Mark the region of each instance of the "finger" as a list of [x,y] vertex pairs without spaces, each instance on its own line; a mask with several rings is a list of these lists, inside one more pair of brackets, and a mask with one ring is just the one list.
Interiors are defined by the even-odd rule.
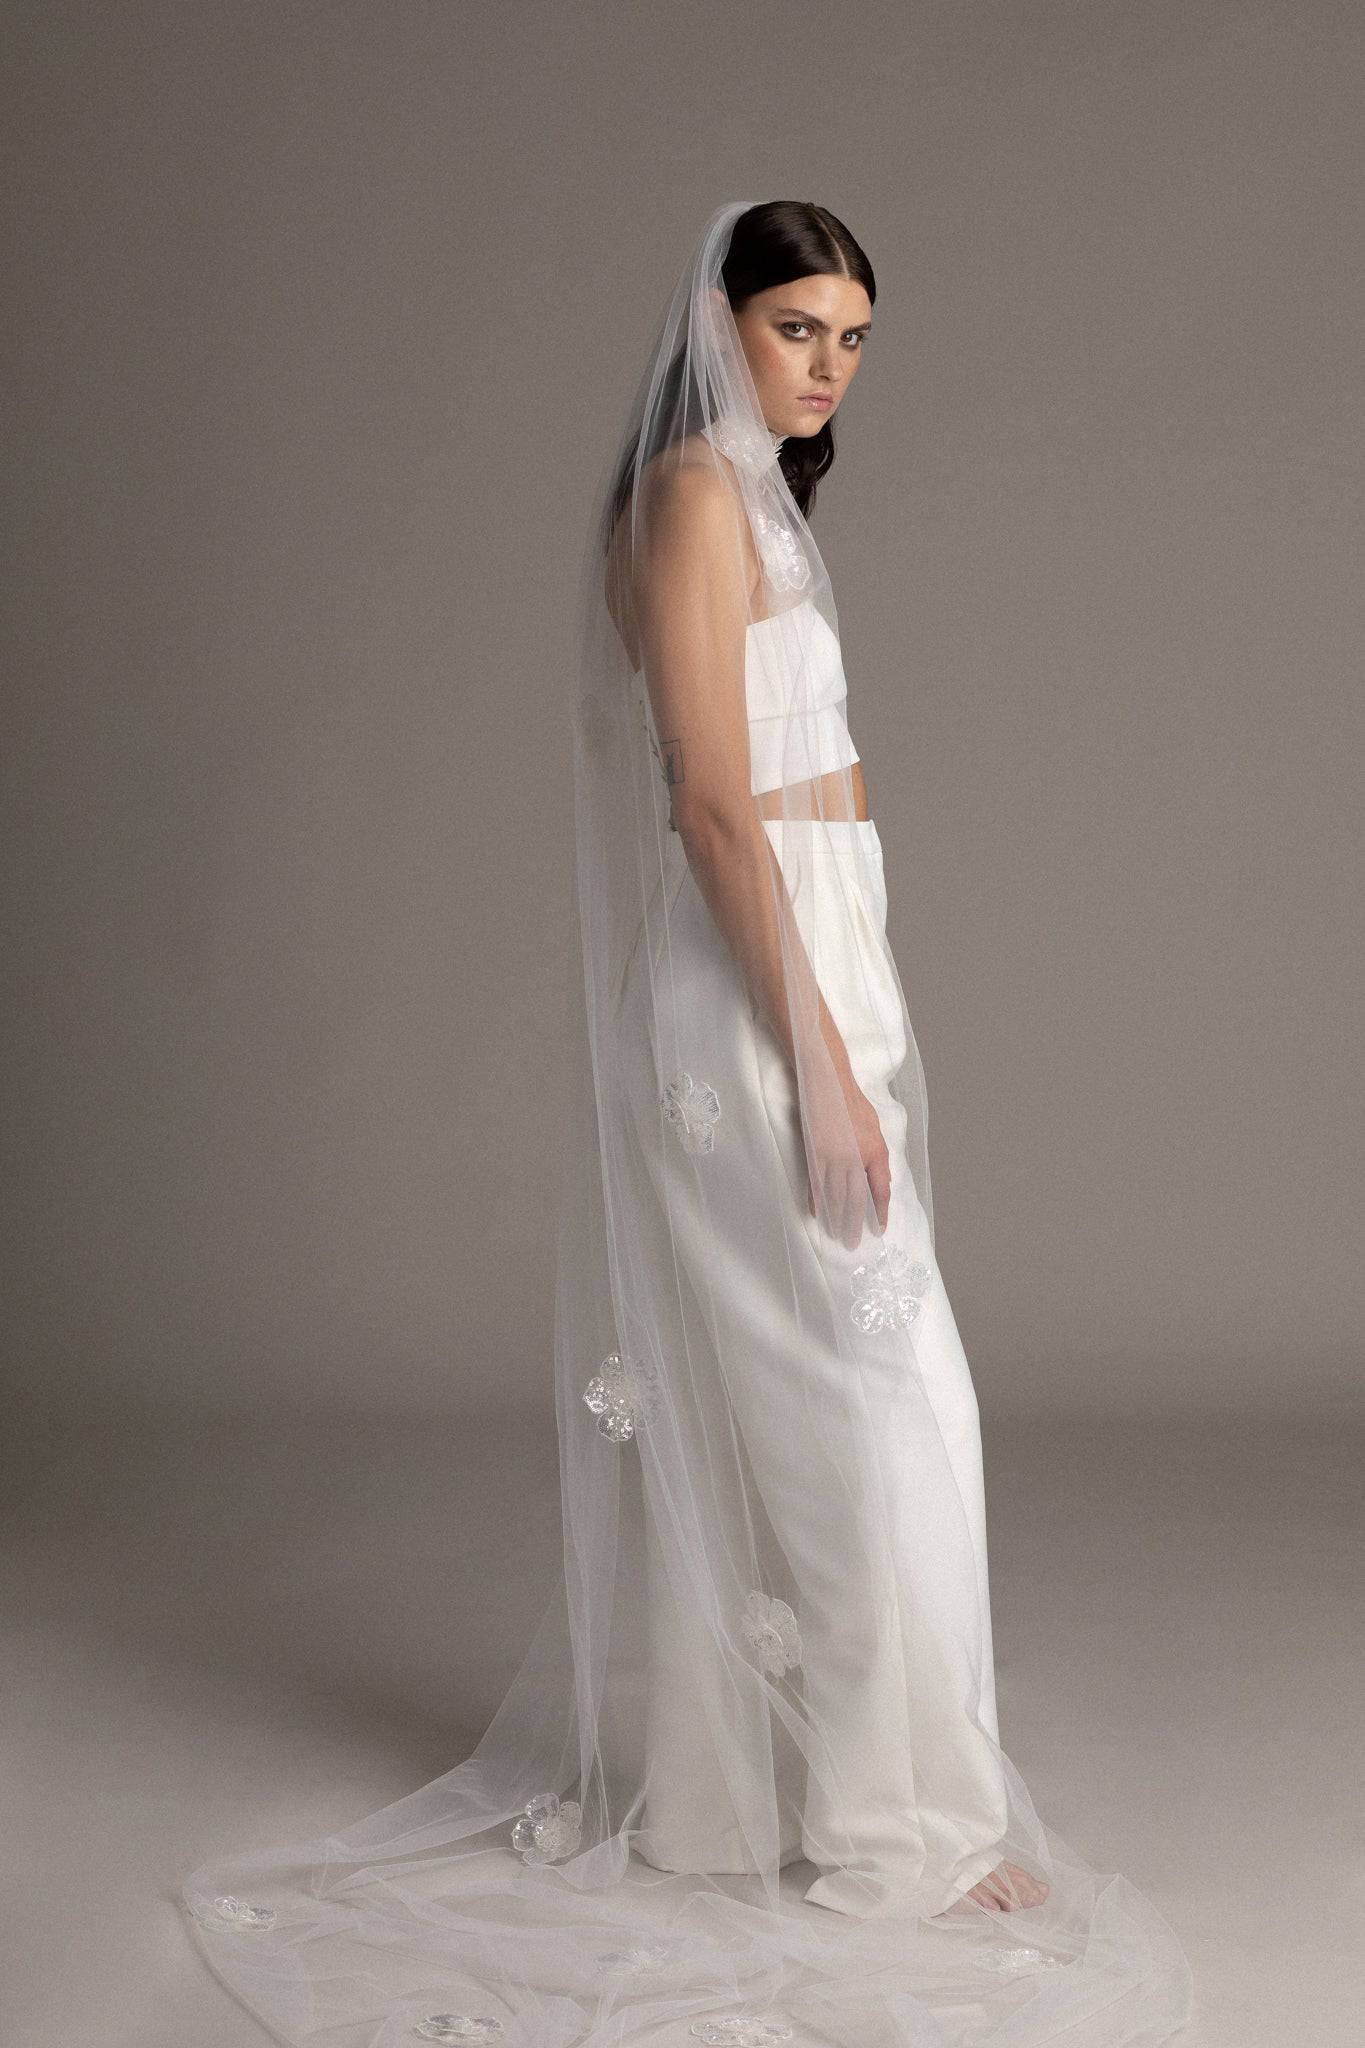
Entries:
[[833,1235],[841,1241],[845,1240],[847,1227],[846,1216],[846,1196],[845,1177],[841,1170],[833,1169],[829,1178],[829,1207],[830,1225]]
[[888,1156],[883,1154],[869,1166],[868,1178],[880,1232],[885,1231],[889,1214],[891,1183]]
[[834,1234],[831,1218],[830,1190],[827,1168],[821,1163],[813,1180],[814,1196],[813,1212],[819,1222],[830,1234]]
[[845,1220],[844,1239],[846,1249],[855,1250],[861,1238],[866,1205],[866,1182],[865,1177],[860,1168],[846,1173],[844,1184],[844,1216]]
[[829,1196],[829,1228],[832,1236],[841,1244],[846,1244],[847,1228],[844,1174],[835,1169],[831,1169],[828,1182]]
[[849,1208],[847,1171],[841,1168],[832,1172],[830,1181],[831,1201],[831,1217],[833,1233],[845,1247],[849,1249]]

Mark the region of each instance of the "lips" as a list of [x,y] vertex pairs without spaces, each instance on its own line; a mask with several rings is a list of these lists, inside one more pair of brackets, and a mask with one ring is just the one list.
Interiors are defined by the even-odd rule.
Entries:
[[829,410],[833,402],[831,398],[822,394],[801,394],[799,401],[820,410]]

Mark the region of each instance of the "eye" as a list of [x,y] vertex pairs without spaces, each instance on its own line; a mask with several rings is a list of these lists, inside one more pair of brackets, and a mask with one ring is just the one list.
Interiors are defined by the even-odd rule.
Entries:
[[[798,320],[790,320],[779,323],[779,331],[792,338],[803,338],[810,333],[809,324]],[[851,341],[854,352],[860,352],[867,337],[866,332],[846,331],[841,339],[847,343]]]

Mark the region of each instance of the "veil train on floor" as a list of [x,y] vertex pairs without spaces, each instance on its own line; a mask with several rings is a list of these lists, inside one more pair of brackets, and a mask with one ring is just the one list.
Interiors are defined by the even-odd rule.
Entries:
[[[433,1782],[319,1840],[218,1854],[183,1882],[194,1935],[221,1981],[289,2048],[390,2048],[421,2040],[500,2041],[507,2048],[615,2048],[695,2042],[830,2048],[1138,2048],[1168,2040],[1189,2014],[1189,1967],[1154,1905],[1123,1877],[1098,1872],[1041,1821],[1001,1742],[994,1683],[979,1422],[970,1376],[935,1255],[924,1075],[887,929],[887,883],[875,821],[855,817],[846,686],[830,580],[756,396],[729,298],[734,233],[752,201],[714,212],[673,291],[586,527],[576,618],[566,624],[582,994],[564,1112],[554,1350],[564,1558],[526,1657],[476,1751]],[[974,1888],[1013,1868],[1047,1883],[1044,1902],[1001,1911]],[[873,1111],[890,1159],[884,1215],[862,1160]]]

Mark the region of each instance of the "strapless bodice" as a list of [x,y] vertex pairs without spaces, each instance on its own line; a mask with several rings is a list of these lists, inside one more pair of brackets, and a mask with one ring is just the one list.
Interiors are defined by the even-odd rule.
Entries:
[[[807,598],[777,614],[750,623],[746,631],[745,678],[753,790],[754,794],[822,775],[859,759],[845,721],[847,688],[838,637],[814,603]],[[641,669],[634,672],[633,685],[652,737],[653,723]],[[794,705],[811,715],[793,721]]]

